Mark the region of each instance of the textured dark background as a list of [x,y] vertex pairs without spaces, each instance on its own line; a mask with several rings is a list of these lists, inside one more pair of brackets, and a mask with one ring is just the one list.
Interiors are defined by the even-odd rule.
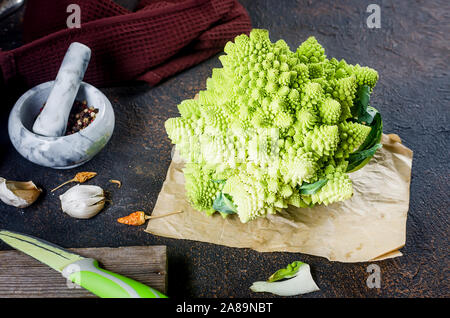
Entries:
[[[99,175],[90,183],[102,186],[111,193],[113,203],[91,220],[75,220],[61,212],[57,195],[46,193],[31,207],[21,211],[0,203],[0,227],[35,235],[65,247],[90,247],[167,244],[169,271],[169,297],[272,297],[268,294],[253,294],[248,288],[253,281],[266,278],[273,272],[295,260],[303,260],[312,266],[312,274],[321,290],[307,297],[450,297],[449,278],[449,148],[449,109],[450,93],[449,60],[450,34],[449,19],[450,5],[448,1],[272,1],[240,0],[250,14],[253,27],[269,29],[272,41],[282,38],[294,49],[310,35],[314,35],[325,48],[328,56],[370,66],[378,70],[380,77],[371,102],[384,115],[384,132],[398,134],[406,145],[414,151],[410,206],[407,224],[407,239],[403,257],[377,262],[381,269],[381,289],[369,289],[366,285],[368,263],[345,264],[307,255],[288,253],[260,253],[252,250],[231,248],[204,243],[163,238],[144,233],[144,227],[129,227],[117,223],[115,219],[136,210],[152,211],[169,165],[171,146],[163,127],[165,119],[178,115],[176,105],[184,99],[193,97],[204,86],[212,68],[221,66],[217,56],[172,78],[152,89],[145,84],[132,83],[119,87],[101,89],[112,101],[116,115],[116,129],[106,148],[91,161],[79,168],[66,171],[58,171],[34,165],[23,158],[14,150],[7,135],[7,118],[9,111],[23,88],[3,93],[0,109],[0,176],[15,180],[31,180],[46,189],[50,189],[81,171],[96,171]],[[0,22],[0,48],[7,50],[21,45],[21,11]],[[381,29],[368,29],[366,8],[372,2],[381,6]],[[124,183],[120,190],[108,179],[118,179]],[[122,4],[132,9],[135,1],[120,0]],[[9,249],[4,244],[0,249]]]

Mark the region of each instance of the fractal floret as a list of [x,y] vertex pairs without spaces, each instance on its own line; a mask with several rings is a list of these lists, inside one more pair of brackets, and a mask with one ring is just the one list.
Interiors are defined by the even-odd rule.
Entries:
[[213,69],[211,77],[207,79],[205,90],[199,92],[197,98],[183,101],[177,106],[181,116],[168,119],[165,124],[166,131],[186,164],[184,169],[186,194],[193,207],[210,215],[219,211],[224,217],[236,213],[242,223],[275,213],[291,205],[304,208],[346,200],[352,196],[354,190],[347,171],[367,162],[366,158],[378,149],[369,139],[380,138],[379,127],[372,124],[381,122],[374,115],[377,111],[367,104],[369,95],[377,83],[378,73],[372,68],[346,64],[345,60],[328,59],[323,48],[313,36],[309,38],[292,52],[285,41],[270,42],[268,30],[254,29],[250,34],[237,36],[233,42],[228,42],[220,59],[222,67]]

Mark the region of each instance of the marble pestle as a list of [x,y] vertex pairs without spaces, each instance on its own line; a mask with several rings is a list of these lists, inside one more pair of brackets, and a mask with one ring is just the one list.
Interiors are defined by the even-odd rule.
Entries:
[[69,115],[89,62],[91,56],[91,52],[90,48],[83,44],[74,41],[69,47],[65,55],[50,93],[44,107],[34,123],[32,129],[34,133],[44,136],[54,137],[63,136],[66,130]]

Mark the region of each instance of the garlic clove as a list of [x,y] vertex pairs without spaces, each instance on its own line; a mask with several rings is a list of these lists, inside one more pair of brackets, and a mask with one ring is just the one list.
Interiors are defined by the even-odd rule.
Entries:
[[0,178],[0,199],[6,204],[20,208],[25,208],[29,206],[36,201],[39,196],[42,192],[42,189],[39,188],[31,181],[24,182],[7,180],[1,177]]
[[258,281],[253,283],[250,288],[254,292],[269,292],[281,296],[293,296],[312,292],[320,290],[313,279],[310,272],[310,267],[307,263],[302,263],[295,273],[291,275],[286,275],[287,280],[270,282],[268,281]]
[[79,185],[79,184],[72,187],[63,194],[59,196],[61,200],[72,201],[76,200],[89,198],[94,197],[104,197],[104,193],[103,189],[98,186],[92,185]]
[[100,212],[103,209],[104,205],[104,201],[99,201],[101,202],[96,203],[93,205],[87,206],[83,205],[85,206],[70,205],[63,207],[63,211],[69,215],[75,218],[82,219],[88,219],[94,216]]
[[105,202],[105,197],[103,189],[97,186],[91,185],[76,185],[69,189],[64,194],[60,195],[61,204],[63,212],[64,212],[73,217],[83,219],[87,219],[93,217],[103,209]]

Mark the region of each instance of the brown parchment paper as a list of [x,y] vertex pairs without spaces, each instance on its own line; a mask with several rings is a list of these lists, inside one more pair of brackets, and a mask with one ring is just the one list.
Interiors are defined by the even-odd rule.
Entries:
[[193,209],[185,197],[184,178],[182,171],[183,161],[176,152],[171,163],[165,180],[152,213],[153,216],[159,216],[182,209],[183,213],[149,220],[146,232],[156,235],[179,239],[186,239],[206,242],[240,248],[249,248],[262,252],[296,252],[325,257],[331,261],[354,262],[375,261],[402,255],[399,249],[405,245],[407,212],[409,207],[409,191],[413,152],[403,145],[397,135],[383,135],[381,141],[383,145],[367,165],[350,175],[353,182],[354,194],[352,198],[346,201],[312,208],[300,208],[290,207],[280,213],[242,224],[236,215],[231,215],[225,219],[217,213],[210,217]]

